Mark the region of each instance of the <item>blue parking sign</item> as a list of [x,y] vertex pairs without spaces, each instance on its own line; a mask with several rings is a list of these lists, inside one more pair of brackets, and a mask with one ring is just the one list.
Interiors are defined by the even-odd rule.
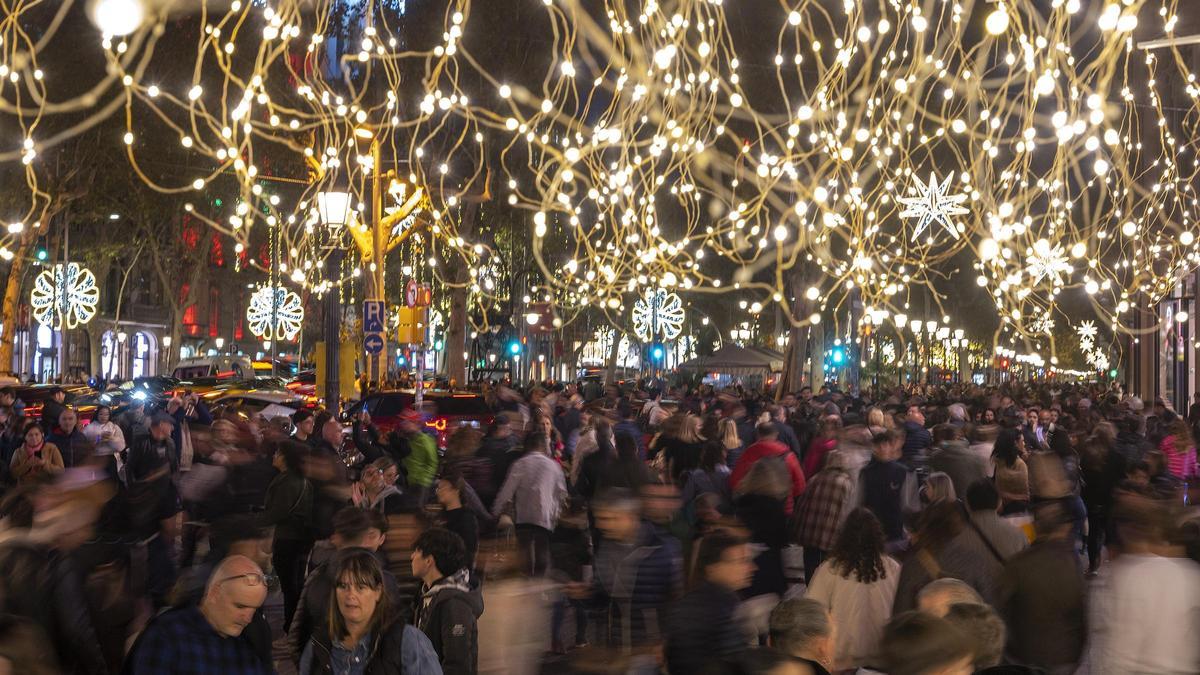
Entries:
[[385,329],[386,310],[384,301],[376,300],[366,300],[363,304],[363,333],[383,333]]

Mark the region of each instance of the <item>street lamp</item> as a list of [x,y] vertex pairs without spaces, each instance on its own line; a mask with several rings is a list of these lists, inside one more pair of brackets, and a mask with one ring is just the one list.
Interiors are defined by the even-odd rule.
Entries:
[[317,193],[316,198],[319,221],[331,231],[339,231],[353,220],[352,198],[348,192],[334,190]]
[[[218,351],[222,350],[226,341],[222,337],[217,337],[214,341],[215,346]],[[121,335],[119,333],[118,337],[119,341],[121,339]],[[125,340],[121,340],[122,342]]]
[[344,252],[341,243],[341,233],[353,219],[352,200],[348,192],[335,189],[321,192],[316,195],[317,213],[321,223],[327,228],[329,252],[326,268],[326,280],[330,283],[326,291],[323,333],[325,345],[325,399],[326,407],[335,417],[339,414],[340,390],[338,359],[340,351],[340,298],[336,285]]

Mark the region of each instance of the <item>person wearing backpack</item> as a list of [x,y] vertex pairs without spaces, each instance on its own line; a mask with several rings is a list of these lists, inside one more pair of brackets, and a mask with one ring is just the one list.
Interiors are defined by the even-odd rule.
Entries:
[[[757,440],[746,449],[734,467],[730,477],[730,486],[736,492],[740,483],[749,476],[756,485],[774,481],[780,483],[780,493],[785,482],[788,488],[784,504],[784,510],[787,515],[791,515],[796,498],[802,494],[806,485],[805,477],[795,454],[791,452],[788,446],[778,440],[778,430],[773,422],[768,421],[760,424],[756,427]],[[772,478],[758,475],[766,472],[772,474]]]
[[313,545],[312,524],[314,493],[313,487],[303,473],[303,464],[309,451],[306,444],[288,440],[281,442],[273,457],[273,464],[280,472],[272,481],[268,488],[262,522],[264,526],[274,527],[274,537],[272,545],[272,565],[279,577],[284,601],[284,631],[288,630],[304,584],[307,558]]

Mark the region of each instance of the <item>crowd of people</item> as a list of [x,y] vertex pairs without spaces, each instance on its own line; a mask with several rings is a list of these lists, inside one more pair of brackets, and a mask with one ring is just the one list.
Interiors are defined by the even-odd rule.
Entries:
[[[102,406],[87,424],[56,395],[33,417],[10,388],[0,391],[0,668],[20,673],[471,673],[480,672],[765,673],[1200,673],[1200,527],[1189,505],[1197,476],[1195,444],[1200,402],[1186,416],[1099,385],[952,386],[852,394],[807,388],[777,398],[738,388],[677,388],[643,381],[601,390],[549,384],[489,387],[486,396],[496,415],[486,430],[463,425],[439,449],[419,410],[407,410],[394,430],[381,431],[364,411],[345,423],[322,409],[268,419],[228,410],[215,420],[201,398],[184,392],[152,406],[137,401],[116,415]],[[511,603],[506,584],[523,584],[546,611],[542,622],[517,620],[531,603]],[[521,638],[535,643],[536,659],[520,661],[504,650]]]

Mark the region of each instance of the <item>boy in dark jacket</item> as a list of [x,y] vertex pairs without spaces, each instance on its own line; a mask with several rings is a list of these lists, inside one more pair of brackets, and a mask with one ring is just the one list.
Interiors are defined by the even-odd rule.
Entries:
[[478,654],[478,636],[477,621],[483,610],[483,600],[479,588],[471,588],[464,543],[458,535],[441,528],[432,528],[421,534],[413,545],[412,562],[413,574],[423,581],[422,595],[417,606],[415,623],[430,639],[446,675],[472,675],[477,672]]

